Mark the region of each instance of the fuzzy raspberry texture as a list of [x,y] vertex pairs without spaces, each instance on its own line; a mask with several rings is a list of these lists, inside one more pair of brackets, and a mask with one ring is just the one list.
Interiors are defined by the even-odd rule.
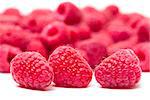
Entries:
[[37,52],[25,52],[21,53],[14,57],[11,62],[10,65],[11,72],[14,79],[18,84],[23,87],[32,89],[36,89],[43,90],[50,85],[53,80],[53,71],[51,67],[50,68],[49,64],[43,56]]
[[141,68],[143,72],[150,72],[150,43],[148,42],[142,42],[144,43],[140,43],[134,46],[133,49],[140,60],[140,62]]
[[12,59],[13,57],[17,55],[17,54],[22,52],[19,48],[11,46],[12,45],[4,44],[0,44],[0,72],[5,73],[9,73],[10,72],[10,68],[9,63]]
[[88,40],[81,41],[77,43],[76,42],[76,47],[77,49],[85,51],[85,52],[87,56],[85,57],[89,64],[90,64],[91,68],[93,68],[94,69],[96,65],[100,63],[103,59],[107,57],[107,51],[106,46],[102,44],[98,41],[93,39],[86,39]]
[[141,72],[140,63],[138,58],[135,54],[131,49],[121,49],[119,50],[107,58],[105,59],[96,67],[95,72],[95,76],[98,83],[104,88],[133,88],[139,81],[141,76]]
[[70,2],[65,2],[63,3],[62,3],[58,6],[57,11],[57,12],[59,16],[58,15],[59,20],[65,21],[63,22],[69,25],[77,24],[81,21],[82,17],[82,15],[80,9]]
[[65,87],[69,87],[80,88],[87,87],[90,82],[92,78],[92,70],[86,60],[82,57],[80,53],[73,48],[69,46],[61,46],[54,50],[54,51],[50,56],[48,61],[49,61],[51,67],[52,65],[54,72],[54,83],[57,85],[55,86]]

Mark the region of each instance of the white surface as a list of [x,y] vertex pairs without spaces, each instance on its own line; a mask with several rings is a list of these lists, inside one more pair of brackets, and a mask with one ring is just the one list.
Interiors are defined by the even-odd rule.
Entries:
[[[63,88],[53,87],[48,91],[43,91],[31,90],[18,87],[17,85],[13,80],[10,74],[0,74],[0,100],[58,100],[56,99],[63,100],[67,100],[65,99],[73,100],[77,100],[77,99],[81,100],[81,98],[87,100],[137,100],[141,100],[145,98],[145,100],[149,100],[150,94],[150,73],[143,73],[142,78],[140,82],[138,87],[133,89],[122,89],[124,90],[116,89],[108,89],[100,88],[99,84],[96,83],[95,79],[93,79],[93,80],[88,88],[81,88],[77,89],[73,88]],[[150,4],[149,0],[69,0],[81,7],[83,7],[87,5],[91,5],[100,9],[104,8],[105,7],[110,4],[115,4],[119,6],[123,12],[138,12],[142,14],[146,15],[150,17],[150,8],[149,4]],[[26,13],[27,13],[34,9],[39,8],[46,8],[55,9],[61,1],[62,2],[66,0],[0,0],[0,12],[9,7],[15,7],[21,10],[21,12]]]
[[77,100],[76,98],[80,99],[81,98],[87,100],[99,100],[97,99],[104,100],[143,100],[150,100],[148,99],[150,96],[150,73],[143,73],[142,76],[142,78],[140,82],[136,88],[132,89],[109,89],[101,88],[99,84],[93,79],[89,87],[85,88],[69,88],[53,87],[47,91],[43,91],[31,90],[23,88],[18,87],[18,86],[14,81],[11,76],[11,74],[0,74],[0,100],[48,100],[46,99],[52,100],[56,100],[56,98],[63,100],[66,100],[66,98],[70,100]]

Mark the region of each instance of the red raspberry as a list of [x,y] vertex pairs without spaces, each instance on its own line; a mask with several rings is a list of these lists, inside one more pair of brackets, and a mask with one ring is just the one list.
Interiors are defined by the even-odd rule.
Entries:
[[106,29],[108,30],[108,34],[111,36],[114,41],[115,42],[116,42],[128,39],[131,35],[131,33],[132,35],[134,31],[129,27],[124,25],[111,25]]
[[148,42],[142,42],[144,43],[140,43],[133,47],[133,49],[140,60],[140,63],[142,71],[146,72],[150,72],[150,43]]
[[70,25],[77,24],[81,21],[82,17],[82,15],[79,9],[73,4],[69,2],[66,2],[62,3],[58,6],[57,11],[58,15],[58,19],[63,21],[67,24]]
[[105,46],[109,46],[110,45],[114,42],[113,41],[110,35],[106,33],[108,32],[106,31],[102,31],[98,32],[98,34],[92,34],[92,38]]
[[10,72],[10,68],[9,63],[13,57],[17,55],[19,53],[21,53],[21,50],[18,48],[5,44],[0,44],[0,72],[2,72],[6,73]]
[[133,14],[128,14],[129,19],[128,24],[130,26],[133,28],[136,28],[139,23],[142,19],[143,19],[145,18],[141,15],[137,13],[131,13]]
[[9,44],[17,47],[21,48],[21,50],[25,50],[28,43],[29,43],[30,39],[32,39],[34,37],[33,34],[29,33],[28,31],[20,30],[9,30],[1,34],[0,35],[0,42],[3,43]]
[[17,83],[21,86],[26,88],[37,89],[43,90],[44,89],[50,85],[53,79],[53,71],[51,67],[50,68],[49,64],[43,56],[36,52],[24,52],[22,53],[21,53],[14,57],[11,62],[10,65],[11,72],[14,79]]
[[140,21],[137,26],[137,30],[138,40],[139,42],[143,42],[150,41],[150,19],[144,19]]
[[131,88],[135,86],[139,81],[141,76],[141,72],[140,63],[138,58],[131,49],[123,49],[119,50],[107,58],[105,59],[96,67],[95,72],[95,76],[97,81],[102,87],[107,88]]
[[119,8],[115,5],[110,5],[108,6],[107,6],[103,12],[104,12],[106,18],[109,20],[113,19],[113,18],[119,14]]
[[88,58],[85,57],[89,64],[90,64],[91,68],[93,68],[94,69],[96,65],[100,63],[107,55],[107,51],[106,46],[105,46],[98,41],[97,41],[93,39],[86,39],[88,40],[81,41],[77,43],[76,42],[76,47],[77,49],[85,51],[85,53],[86,53]]
[[54,50],[54,51],[50,56],[48,61],[49,61],[51,67],[52,65],[54,72],[54,83],[57,85],[55,86],[68,87],[79,87],[79,88],[83,87],[87,87],[90,82],[92,78],[92,71],[90,67],[84,58],[76,50],[69,46],[61,46]]
[[60,45],[68,43],[68,38],[67,34],[68,36],[68,31],[66,25],[60,22],[55,22],[53,23],[52,23],[46,26],[43,30],[41,34],[41,38],[44,43],[49,47],[54,48]]
[[101,30],[104,25],[106,21],[106,20],[103,14],[98,11],[95,9],[95,10],[91,8],[91,10],[88,6],[88,8],[84,8],[82,12],[83,12],[83,14],[84,20],[83,18],[84,21],[89,27],[91,31],[96,32],[100,30],[100,28]]
[[12,15],[16,16],[21,17],[21,14],[19,10],[15,8],[10,8],[6,9],[3,13],[3,14],[8,15]]
[[[76,26],[69,26],[68,29],[70,30],[70,34],[67,36],[70,36],[70,40],[76,42],[78,40],[82,40],[87,39],[91,37],[91,32],[88,26],[87,25],[82,23],[83,24],[80,24]],[[73,33],[72,34],[72,32],[73,32]]]
[[36,13],[31,14],[33,13],[29,14],[31,15],[25,16],[21,19],[20,23],[19,23],[22,28],[27,29],[28,29],[33,32],[41,32],[45,26],[54,21],[55,20],[53,16],[51,15],[53,14],[46,14],[40,15],[36,15]]
[[42,42],[38,39],[32,39],[28,44],[26,50],[29,51],[34,51],[38,52],[43,56],[46,58],[48,58],[48,54],[46,53],[48,53],[45,47]]
[[126,40],[115,43],[109,46],[108,45],[107,51],[108,49],[108,55],[110,55],[116,52],[117,50],[122,49],[132,48],[137,42],[137,36],[134,36]]

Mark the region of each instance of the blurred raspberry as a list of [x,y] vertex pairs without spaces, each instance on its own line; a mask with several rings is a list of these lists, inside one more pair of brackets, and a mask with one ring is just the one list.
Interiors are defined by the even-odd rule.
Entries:
[[77,24],[81,21],[82,17],[82,15],[80,11],[80,9],[70,2],[64,2],[60,4],[57,9],[58,17],[58,19],[63,21],[67,24],[70,25]]
[[86,53],[88,58],[85,57],[88,62],[93,69],[94,69],[96,65],[100,63],[106,56],[107,58],[107,51],[106,46],[105,46],[98,41],[93,39],[89,39],[81,41],[77,43],[76,44],[76,48],[80,50],[82,50]]
[[140,64],[142,71],[146,72],[150,72],[150,42],[142,42],[144,43],[140,43],[133,47],[133,49],[140,60]]
[[19,48],[14,47],[10,45],[4,44],[0,44],[0,72],[7,73],[11,72],[10,71],[10,68],[9,63],[14,56],[22,52]]

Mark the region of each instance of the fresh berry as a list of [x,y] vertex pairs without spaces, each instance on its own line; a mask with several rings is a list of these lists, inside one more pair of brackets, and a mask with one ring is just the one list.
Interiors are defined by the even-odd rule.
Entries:
[[0,72],[7,73],[8,73],[10,72],[10,68],[9,63],[13,57],[17,55],[17,54],[22,52],[21,51],[19,48],[14,47],[10,45],[4,44],[0,44]]
[[143,42],[150,41],[150,19],[144,19],[142,20],[141,20],[137,26],[137,30],[138,40],[139,42]]
[[138,58],[135,54],[131,49],[121,49],[119,50],[107,58],[105,59],[96,67],[95,72],[95,77],[98,83],[104,88],[132,88],[139,82],[141,75],[141,73],[140,62]]
[[82,57],[80,53],[71,47],[69,46],[61,46],[54,50],[54,51],[50,56],[48,61],[49,61],[51,67],[52,65],[54,72],[54,84],[55,82],[56,86],[65,87],[75,87],[79,88],[83,87],[87,87],[90,82],[92,78],[92,71],[89,65],[86,60]]
[[112,38],[114,41],[115,42],[116,42],[128,39],[133,33],[133,31],[130,27],[123,25],[111,25],[106,29],[108,29],[108,33]]
[[96,32],[100,30],[100,28],[101,30],[105,23],[105,18],[103,14],[97,11],[92,9],[92,10],[88,7],[89,8],[84,8],[82,12],[83,12],[83,15],[84,19],[83,17],[84,22],[88,25],[91,31]]
[[43,56],[46,58],[48,58],[47,50],[46,49],[42,42],[38,39],[32,39],[28,44],[26,50],[27,51],[34,51],[38,52]]
[[32,39],[34,37],[33,34],[30,33],[30,32],[23,30],[10,30],[6,31],[4,33],[0,34],[0,42],[3,43],[9,44],[17,47],[21,48],[21,50],[25,50],[28,43],[29,43],[30,39]]
[[50,85],[53,79],[53,71],[51,67],[50,68],[49,64],[44,57],[40,54],[36,52],[24,52],[22,53],[21,53],[15,56],[10,63],[10,70],[15,81],[22,87],[34,89],[44,90],[46,88]]
[[96,65],[100,63],[103,59],[107,57],[107,51],[106,46],[105,46],[98,41],[97,41],[93,39],[88,39],[86,40],[81,41],[77,43],[76,42],[76,47],[77,49],[85,51],[85,53],[86,53],[88,58],[86,59],[92,68],[94,69]]
[[68,31],[66,25],[60,22],[55,22],[53,23],[52,23],[46,26],[43,30],[41,34],[41,38],[44,43],[48,46],[52,48],[54,48],[60,45],[62,45],[68,43],[68,38],[67,34],[68,36]]
[[133,49],[140,60],[140,64],[142,71],[146,72],[150,72],[150,43],[148,42],[142,42],[144,43],[140,43],[133,47]]
[[108,53],[108,55],[110,55],[114,53],[118,50],[121,49],[125,49],[130,48],[130,49],[136,44],[138,40],[137,41],[137,36],[134,36],[126,40],[115,43],[107,47]]
[[109,46],[109,45],[113,44],[113,40],[109,34],[107,34],[107,31],[101,31],[96,34],[92,34],[92,38],[105,46]]
[[82,17],[82,15],[79,9],[73,4],[69,2],[66,2],[62,3],[58,6],[57,11],[58,15],[58,19],[63,21],[67,24],[70,25],[77,24],[81,21]]
[[21,17],[21,14],[19,10],[15,8],[10,8],[6,9],[3,13],[5,15],[12,15],[16,16]]
[[117,6],[113,5],[108,5],[110,6],[107,6],[103,12],[104,13],[106,18],[109,20],[113,19],[115,17],[119,14],[119,8]]

